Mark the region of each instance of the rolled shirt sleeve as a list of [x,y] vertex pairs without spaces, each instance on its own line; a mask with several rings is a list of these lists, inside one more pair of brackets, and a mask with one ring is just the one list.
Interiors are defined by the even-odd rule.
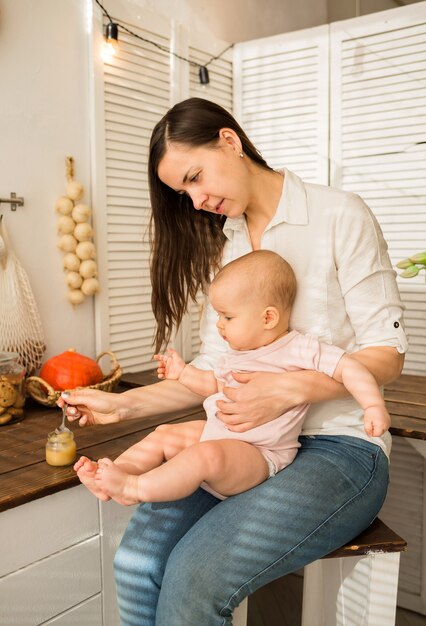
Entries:
[[396,273],[393,269],[388,255],[386,243],[376,219],[365,203],[356,194],[348,194],[348,204],[347,211],[341,212],[337,220],[335,242],[335,259],[340,287],[344,299],[346,311],[351,322],[359,348],[374,346],[387,346],[396,347],[399,353],[405,353],[409,347],[404,330],[403,317],[404,306],[402,303],[396,281]]

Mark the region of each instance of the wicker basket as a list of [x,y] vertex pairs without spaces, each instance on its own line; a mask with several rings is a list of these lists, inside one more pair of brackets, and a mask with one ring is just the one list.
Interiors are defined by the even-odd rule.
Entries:
[[[50,384],[41,378],[36,376],[27,377],[26,384],[26,390],[27,394],[38,402],[46,406],[55,407],[58,399],[62,392],[53,389]],[[85,387],[79,387],[86,389],[96,389],[104,391],[112,391],[113,387],[118,383],[122,375],[122,371],[114,353],[108,351],[100,353],[96,360],[99,361],[103,356],[108,355],[111,359],[111,370],[108,375],[104,376],[104,379],[99,383]]]

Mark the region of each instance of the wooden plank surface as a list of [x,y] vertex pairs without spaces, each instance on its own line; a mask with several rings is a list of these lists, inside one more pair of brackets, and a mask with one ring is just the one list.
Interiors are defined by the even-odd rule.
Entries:
[[385,399],[387,408],[391,416],[392,424],[390,431],[392,435],[400,436],[417,439],[426,440],[426,376],[401,375],[398,379],[385,387]]
[[384,552],[398,552],[405,551],[408,543],[396,533],[384,524],[380,519],[376,518],[368,528],[363,531],[360,535],[347,544],[329,554],[325,558],[332,558],[348,556],[358,556],[367,554],[371,552],[383,551]]
[[412,393],[419,393],[425,396],[426,394],[426,376],[417,376],[405,374],[402,374],[398,379],[393,382],[386,385],[386,391],[402,391],[405,393],[409,392]]
[[[0,427],[0,512],[35,499],[80,484],[72,467],[55,468],[47,465],[45,461],[45,445],[48,433],[58,427],[61,421],[61,411],[57,408],[46,408],[32,401],[27,401],[24,419]],[[206,416],[201,406],[191,410],[177,411],[154,417],[131,420],[117,424],[82,428],[72,426],[79,453],[95,459],[105,456],[113,458],[148,434],[160,423],[186,421],[192,419],[202,419]],[[391,434],[426,440],[426,376],[416,376],[402,375],[399,379],[385,388],[385,399],[392,418]],[[155,370],[124,375],[118,391],[157,382]]]
[[[61,410],[54,408],[44,407],[32,401],[27,401],[24,420],[0,427],[0,511],[15,507],[35,499],[80,484],[72,467],[51,467],[45,461],[45,446],[48,433],[58,427],[61,421]],[[132,420],[109,425],[80,428],[76,425],[71,427],[74,433],[79,455],[84,455],[94,459],[106,456],[114,459],[122,452],[148,434],[160,423],[173,422],[183,422],[192,419],[202,419],[206,416],[200,406],[189,411],[184,410],[165,413],[160,416]]]

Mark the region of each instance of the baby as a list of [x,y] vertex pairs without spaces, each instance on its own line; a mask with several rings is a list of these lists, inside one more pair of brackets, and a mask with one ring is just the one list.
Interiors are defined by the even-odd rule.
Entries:
[[375,379],[365,367],[338,347],[319,342],[316,338],[288,329],[291,308],[296,295],[296,281],[292,269],[282,257],[271,251],[262,250],[250,253],[227,264],[216,276],[210,286],[209,299],[218,316],[217,327],[230,349],[220,358],[215,371],[200,370],[185,363],[175,350],[169,349],[167,355],[156,355],[159,377],[177,380],[194,392],[208,398],[204,402],[208,420],[160,426],[152,433],[126,451],[113,462],[109,459],[100,459],[97,464],[82,456],[74,467],[80,479],[95,495],[104,500],[111,498],[125,505],[141,502],[173,501],[188,496],[201,486],[219,498],[234,495],[254,487],[283,469],[295,459],[299,445],[298,440],[308,405],[296,406],[270,422],[242,433],[231,432],[217,416],[217,400],[226,398],[222,392],[223,386],[238,386],[231,372],[281,372],[310,369],[325,373],[344,385],[364,410],[364,425],[367,435],[378,437],[390,427],[390,418]]

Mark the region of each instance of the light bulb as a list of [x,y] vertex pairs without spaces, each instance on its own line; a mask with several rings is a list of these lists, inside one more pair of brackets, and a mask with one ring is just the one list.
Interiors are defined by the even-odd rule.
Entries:
[[107,43],[112,45],[115,46],[118,44],[118,25],[112,22],[110,22],[106,25],[105,32],[105,36]]
[[199,66],[199,77],[200,83],[201,85],[205,85],[209,84],[209,73],[207,67],[203,66]]
[[105,39],[102,52],[101,54],[102,58],[105,63],[111,63],[112,60],[117,51],[118,47],[118,25],[110,21],[105,28]]
[[110,64],[112,61],[116,53],[116,48],[112,43],[105,41],[104,40],[102,47],[101,56],[104,63],[106,63]]

